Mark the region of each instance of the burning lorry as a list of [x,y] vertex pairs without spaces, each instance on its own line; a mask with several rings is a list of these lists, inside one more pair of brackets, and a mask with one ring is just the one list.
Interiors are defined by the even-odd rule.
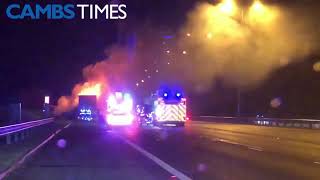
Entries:
[[97,97],[94,95],[79,95],[79,102],[77,112],[77,119],[86,121],[90,121],[97,120],[98,116],[97,101]]
[[77,119],[87,121],[97,121],[103,117],[107,123],[107,124],[112,126],[117,125],[130,125],[134,122],[133,105],[133,101],[131,95],[128,93],[119,92],[115,92],[110,94],[107,99],[105,108],[98,110],[97,103],[97,96],[93,95],[79,95],[79,102],[77,112]]

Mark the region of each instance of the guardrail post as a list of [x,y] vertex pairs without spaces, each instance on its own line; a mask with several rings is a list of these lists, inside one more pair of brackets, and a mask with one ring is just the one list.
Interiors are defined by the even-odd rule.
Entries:
[[320,123],[311,123],[311,128],[314,129],[319,129],[320,127]]
[[43,111],[45,118],[46,118],[50,117],[50,105],[48,103],[44,103],[43,107]]
[[30,136],[31,132],[31,131],[27,129],[26,131],[25,129],[25,136],[26,138]]
[[[22,122],[21,121],[21,103],[13,103],[9,105],[9,112],[10,118],[10,122],[14,124]],[[19,141],[19,137],[20,133],[18,132],[13,134],[13,140],[14,142],[18,142]]]
[[11,136],[11,134],[7,134],[9,135],[6,135],[6,144],[8,144],[8,145],[12,143]]
[[25,134],[26,130],[22,130],[24,131],[21,131],[20,136],[22,141],[23,140],[25,139]]
[[19,141],[19,132],[13,134],[14,136],[14,141],[15,143]]

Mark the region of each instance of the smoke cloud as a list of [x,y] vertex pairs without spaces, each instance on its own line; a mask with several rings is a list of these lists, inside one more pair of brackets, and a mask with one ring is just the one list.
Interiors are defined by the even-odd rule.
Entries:
[[79,83],[75,85],[70,96],[63,96],[58,99],[57,105],[55,109],[55,114],[59,114],[70,111],[77,107],[79,100],[78,95],[97,95],[97,103],[98,109],[104,110],[103,109],[105,106],[105,101],[108,94],[113,90],[117,88],[125,88],[123,87],[118,87],[113,85],[123,85],[127,84],[126,82],[127,72],[129,64],[128,59],[130,59],[129,55],[128,50],[124,48],[114,47],[109,49],[106,53],[108,54],[109,58],[87,66],[84,68],[82,73],[84,78],[85,83]]
[[[126,48],[112,47],[107,53],[109,58],[88,66],[83,69],[84,82],[75,85],[70,96],[64,96],[59,99],[55,112],[58,114],[69,111],[78,106],[78,94],[97,94],[99,108],[105,107],[105,100],[108,93],[116,89],[130,89],[130,85],[141,91],[158,87],[160,83],[172,81],[180,83],[190,89],[197,91],[209,90],[216,79],[221,79],[228,85],[246,90],[256,87],[270,76],[274,71],[301,60],[319,51],[320,33],[320,23],[317,19],[320,15],[317,9],[309,7],[302,7],[299,3],[300,8],[275,5],[256,4],[250,7],[236,8],[235,4],[226,4],[234,1],[226,0],[219,4],[200,3],[189,13],[186,22],[178,31],[178,36],[174,35],[163,38],[164,33],[154,25],[138,25],[134,22],[133,32],[136,32],[137,41],[134,48]],[[145,81],[142,86],[141,80]]]
[[190,73],[186,73],[187,77],[187,81],[192,83],[194,87],[201,87],[206,89],[214,83],[215,78],[222,78],[227,84],[245,89],[256,87],[267,78],[273,71],[302,59],[307,56],[319,50],[319,22],[316,15],[301,10],[306,8],[297,9],[293,7],[289,8],[259,4],[256,4],[243,10],[232,8],[230,4],[224,5],[226,1],[216,5],[205,3],[200,4],[189,14],[188,19],[181,31],[178,43],[180,48],[188,52],[188,56],[184,56],[183,61],[184,67],[189,67]]

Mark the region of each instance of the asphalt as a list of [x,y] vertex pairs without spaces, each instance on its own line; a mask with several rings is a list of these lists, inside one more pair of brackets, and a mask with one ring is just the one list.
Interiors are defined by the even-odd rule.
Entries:
[[[277,179],[291,179],[320,179],[320,146],[319,142],[320,132],[316,130],[300,129],[273,128],[243,125],[188,122],[185,128],[117,128],[109,130],[104,127],[80,123],[73,123],[69,128],[65,129],[34,155],[21,167],[12,173],[7,179],[30,179],[34,180],[51,179],[71,180],[76,179],[156,179],[174,179],[173,175],[125,142],[131,142],[165,162],[179,172],[192,179],[224,180]],[[60,141],[60,148],[56,143]]]

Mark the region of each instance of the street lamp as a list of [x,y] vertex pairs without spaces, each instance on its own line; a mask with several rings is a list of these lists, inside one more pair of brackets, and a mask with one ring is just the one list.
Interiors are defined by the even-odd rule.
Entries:
[[259,23],[268,24],[274,21],[276,14],[277,14],[275,10],[266,6],[265,5],[260,2],[262,1],[256,0],[251,6],[249,9],[248,17],[251,23]]
[[263,4],[259,1],[254,1],[254,2],[251,7],[250,9],[251,9],[256,12],[262,12],[264,8]]
[[237,6],[235,2],[233,1],[235,0],[223,0],[219,5],[218,3],[218,7],[221,13],[222,12],[224,14],[231,16],[236,14],[237,10]]
[[208,39],[212,39],[212,33],[210,31],[208,34],[207,32],[207,37]]

